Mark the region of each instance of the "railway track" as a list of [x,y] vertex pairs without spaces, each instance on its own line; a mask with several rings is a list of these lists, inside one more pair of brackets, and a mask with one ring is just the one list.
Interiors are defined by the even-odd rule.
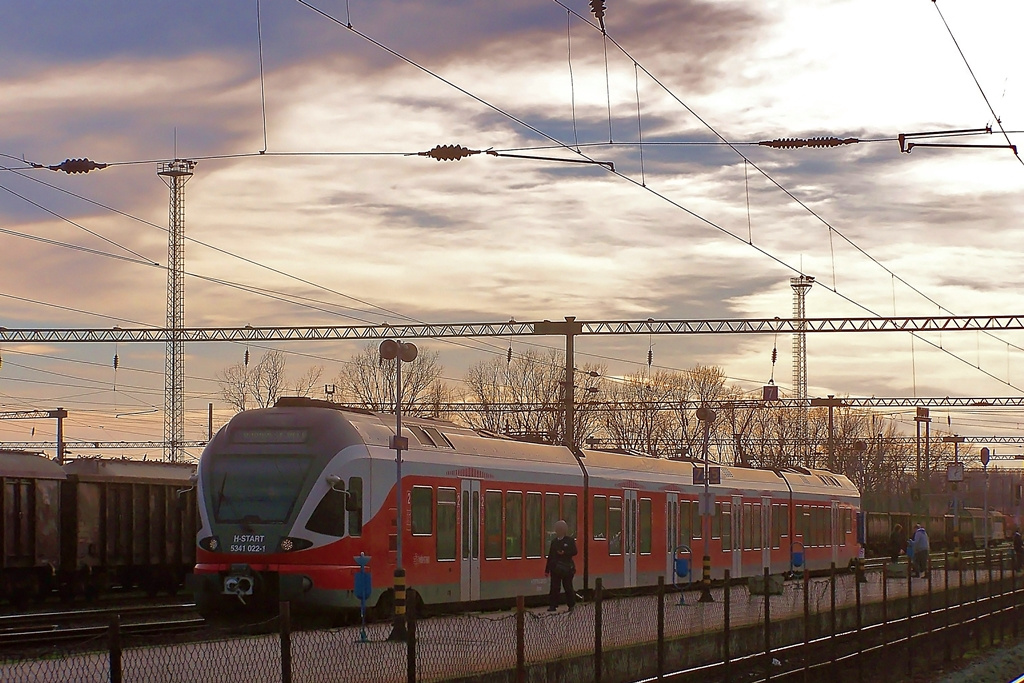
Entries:
[[159,635],[178,634],[197,630],[205,625],[205,621],[195,610],[195,604],[188,602],[181,602],[176,604],[123,606],[56,611],[0,616],[0,650],[21,649],[45,646],[76,644],[105,635],[109,630],[111,622],[117,617],[121,635]]

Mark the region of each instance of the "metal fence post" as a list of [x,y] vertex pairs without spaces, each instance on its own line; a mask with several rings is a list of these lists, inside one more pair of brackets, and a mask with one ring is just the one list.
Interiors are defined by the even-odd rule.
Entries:
[[411,595],[407,595],[405,617],[407,634],[407,683],[416,683],[417,673],[417,663],[418,615],[416,612],[416,606],[417,602],[415,592],[411,592]]
[[944,632],[945,654],[945,661],[949,663],[952,659],[952,639],[950,631],[951,625],[950,611],[949,562],[948,549],[944,553]]
[[804,683],[809,683],[810,679],[810,662],[806,655],[809,648],[810,638],[810,630],[811,626],[810,621],[809,592],[809,573],[805,565],[803,573],[803,586],[804,628],[804,646],[803,650],[805,666],[803,672],[803,679]]
[[603,588],[602,578],[598,577],[595,582],[595,605],[594,660],[594,677],[595,683],[601,683],[603,670],[602,621],[603,623],[602,612]]
[[120,638],[120,630],[119,615],[114,615],[111,619],[108,629],[109,663],[109,667],[110,683],[122,683],[122,661],[121,663],[122,652]]
[[930,555],[926,565],[927,575],[927,591],[926,610],[928,615],[927,624],[927,629],[930,634],[933,629],[932,619],[933,605],[933,594],[932,569]]
[[885,624],[888,622],[888,564],[883,562],[882,567],[882,623]]
[[836,666],[837,656],[836,647],[837,625],[836,598],[836,563],[832,562],[830,568],[830,627],[831,631],[830,640],[830,670],[833,676],[837,673]]
[[912,587],[912,582],[914,575],[911,559],[907,557],[907,600],[906,623],[906,641],[907,673],[908,677],[912,679],[913,673],[913,655],[912,644],[913,630],[912,619],[913,613],[912,600],[913,596]]
[[292,679],[291,662],[290,619],[290,603],[286,601],[279,602],[279,628],[281,651],[281,677],[282,683],[291,683]]
[[976,648],[980,651],[982,648],[982,638],[980,602],[980,590],[978,582],[978,556],[972,557],[973,588],[973,598],[972,613],[974,618],[975,636],[975,642]]
[[1015,565],[1011,573],[1011,621],[1012,631],[1014,639],[1018,638],[1017,602],[1016,568]]
[[525,600],[524,596],[517,596],[516,605],[516,679],[517,683],[525,683]]
[[857,679],[859,683],[863,683],[863,643],[861,639],[862,621],[862,608],[861,579],[863,575],[862,570],[858,570],[855,576],[855,607],[856,611],[855,618],[855,625],[857,633]]
[[724,677],[725,683],[731,683],[731,665],[730,642],[731,593],[730,584],[730,570],[726,569],[724,575],[723,601],[724,605],[723,644],[723,653]]
[[771,627],[770,604],[770,592],[769,583],[770,573],[768,567],[764,567],[763,571],[764,589],[764,639],[765,661],[765,681],[770,681],[772,672],[771,642],[770,637]]
[[657,680],[661,680],[665,673],[665,577],[657,577]]

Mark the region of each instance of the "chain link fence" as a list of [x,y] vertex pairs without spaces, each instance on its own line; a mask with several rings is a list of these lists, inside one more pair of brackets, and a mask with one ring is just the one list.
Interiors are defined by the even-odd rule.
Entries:
[[725,681],[831,679],[837,683],[853,672],[863,673],[865,660],[909,675],[917,665],[912,654],[918,638],[927,636],[929,656],[952,658],[1018,633],[1019,602],[1024,602],[1024,582],[1000,559],[986,563],[982,559],[960,562],[955,569],[931,571],[927,578],[908,578],[902,566],[885,566],[873,571],[836,572],[784,581],[765,575],[760,582],[727,582],[707,589],[680,592],[662,585],[652,594],[618,598],[599,587],[571,611],[527,608],[522,598],[511,611],[418,618],[410,613],[408,638],[393,640],[391,623],[321,630],[292,630],[289,605],[282,604],[281,615],[247,629],[206,629],[196,642],[168,642],[167,638],[122,634],[114,623],[107,635],[63,649],[59,647],[18,655],[0,655],[0,680],[12,683],[120,683],[239,682],[327,683],[332,682],[401,683],[407,681],[599,681],[605,683],[636,681],[672,672],[677,680]]

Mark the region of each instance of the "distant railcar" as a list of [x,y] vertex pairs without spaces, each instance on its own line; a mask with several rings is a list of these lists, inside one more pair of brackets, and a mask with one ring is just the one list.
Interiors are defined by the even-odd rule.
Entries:
[[68,478],[62,489],[61,506],[62,538],[60,588],[63,597],[70,598],[77,594],[94,595],[115,584],[125,587],[139,587],[152,595],[161,590],[175,594],[195,562],[195,502],[191,482],[195,467],[185,464],[90,458],[71,461],[63,466]]
[[[721,482],[711,486],[709,529],[703,530],[698,501],[705,487],[694,482],[695,463],[589,450],[575,454],[565,447],[522,442],[440,421],[409,418],[401,491],[396,491],[392,416],[339,408],[327,402],[284,398],[273,408],[241,412],[222,428],[201,455],[198,471],[200,528],[193,586],[200,611],[211,616],[275,608],[285,598],[298,609],[344,611],[359,607],[354,593],[355,557],[365,552],[374,586],[369,605],[389,610],[399,533],[408,584],[426,604],[473,604],[547,592],[544,558],[557,520],[564,519],[578,543],[577,573],[612,589],[655,585],[660,575],[670,580],[677,555],[696,562],[695,575],[700,577],[700,557],[707,552],[715,579],[729,570],[734,578],[801,569],[826,570],[833,562],[843,567],[859,554],[853,521],[860,502],[859,492],[846,477],[824,471],[795,468],[768,470],[721,466]],[[402,520],[396,517],[396,498],[402,499]]]
[[0,528],[0,596],[23,608],[32,598],[47,594],[54,587],[60,560],[59,499],[61,485],[67,475],[56,463],[37,454],[18,451],[0,451],[0,506],[4,520]]

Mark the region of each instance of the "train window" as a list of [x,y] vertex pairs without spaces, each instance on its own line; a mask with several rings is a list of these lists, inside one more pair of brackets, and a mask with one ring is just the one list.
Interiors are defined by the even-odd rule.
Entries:
[[609,555],[622,555],[622,498],[614,495],[608,498],[608,523]]
[[691,502],[684,500],[679,502],[679,536],[677,541],[677,545],[685,545],[689,546],[691,542],[692,530],[692,519],[690,509]]
[[213,503],[214,521],[222,523],[284,523],[290,518],[309,470],[312,456],[303,454],[221,454],[214,455],[211,463],[210,486]]
[[454,560],[456,556],[457,506],[457,491],[453,488],[437,488],[437,502],[436,521],[437,525],[436,548],[437,560]]
[[499,491],[487,490],[484,497],[484,557],[489,560],[502,559],[503,544],[502,493]]
[[349,536],[356,537],[361,536],[362,526],[363,500],[363,482],[361,477],[352,477],[349,479],[348,492],[350,506],[356,508],[348,513],[348,530]]
[[732,547],[732,527],[731,504],[727,502],[721,504],[722,516],[722,547],[724,551],[729,551]]
[[506,493],[505,500],[505,554],[508,559],[522,559],[523,551],[523,492],[510,491]]
[[753,550],[761,549],[763,545],[762,508],[761,503],[753,503],[752,508],[752,516],[754,529],[752,531]]
[[424,427],[422,430],[428,434],[436,447],[441,448],[449,448],[453,449],[454,447],[447,437],[436,428],[434,427]]
[[648,498],[641,498],[639,502],[639,550],[640,554],[651,554],[652,550],[652,500]]
[[541,502],[542,498],[540,493],[527,493],[526,500],[525,526],[526,532],[526,554],[528,558],[543,557],[543,522]]
[[431,438],[423,429],[423,428],[417,425],[406,425],[410,432],[412,432],[421,445],[430,446],[436,446],[436,445]]
[[812,540],[810,537],[810,510],[809,506],[799,504],[796,508],[796,527],[797,533],[801,536],[801,540],[804,545],[808,547],[812,545]]
[[315,533],[339,537],[345,536],[345,511],[348,494],[344,491],[329,489],[310,517],[306,525],[307,529]]
[[433,489],[428,486],[413,486],[411,494],[411,532],[413,536],[430,536],[433,532]]
[[544,510],[545,548],[549,547],[551,542],[555,537],[555,532],[554,528],[557,521],[561,519],[561,513],[559,503],[559,494],[555,493],[546,493],[544,496]]
[[690,508],[691,519],[690,523],[690,527],[693,539],[698,539],[702,538],[703,530],[703,525],[702,520],[699,514],[699,505],[697,501],[691,501]]
[[607,521],[608,507],[607,496],[594,496],[593,503],[593,536],[594,540],[606,540],[608,523]]
[[744,503],[743,508],[742,527],[743,544],[742,546],[744,550],[751,550],[753,546],[752,534],[753,528],[752,511],[752,507],[751,503]]
[[564,494],[562,497],[562,515],[568,526],[568,535],[575,538],[577,533],[577,496],[574,494]]
[[714,513],[712,520],[712,528],[711,535],[712,539],[720,539],[721,537],[722,516],[721,503],[716,501]]

